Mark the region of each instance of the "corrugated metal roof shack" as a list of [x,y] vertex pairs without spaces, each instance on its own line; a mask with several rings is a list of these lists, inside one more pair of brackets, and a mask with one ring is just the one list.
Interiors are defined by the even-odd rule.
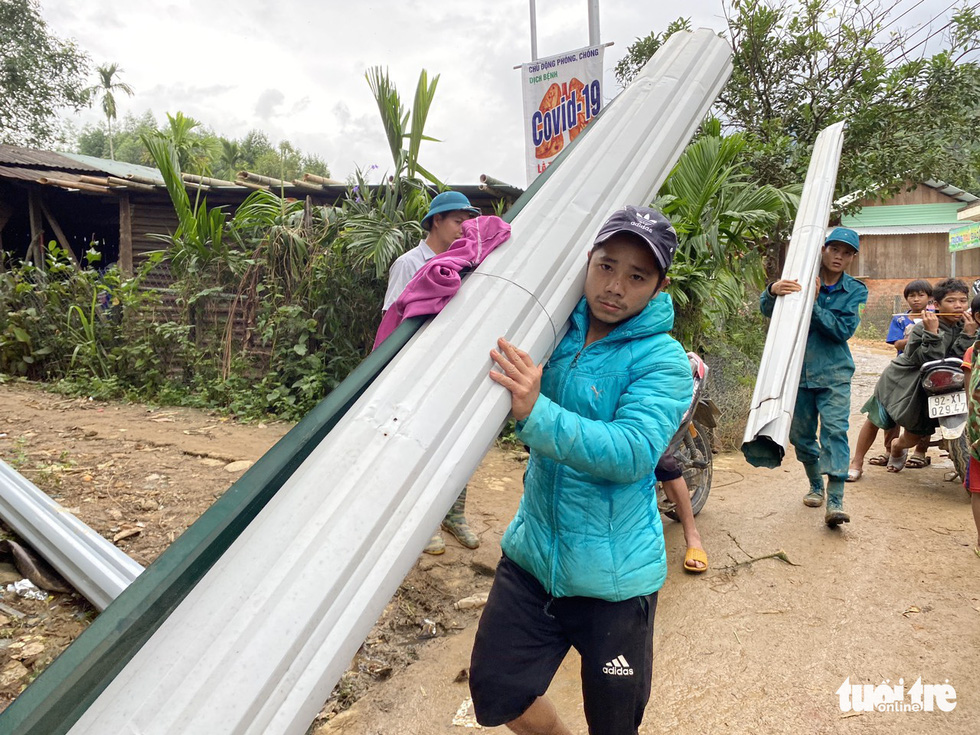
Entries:
[[980,250],[968,250],[956,254],[955,261],[949,250],[949,231],[964,224],[956,218],[960,212],[979,200],[972,194],[937,180],[929,180],[912,189],[901,192],[886,200],[875,198],[861,199],[862,209],[856,215],[842,217],[841,224],[856,230],[861,235],[861,250],[848,271],[863,280],[869,288],[869,299],[862,318],[863,325],[872,325],[884,335],[892,314],[908,310],[903,295],[904,287],[912,279],[923,278],[933,283],[954,275],[969,282],[980,277]]
[[[153,168],[74,154],[66,154],[0,145],[0,270],[6,258],[40,260],[47,243],[56,239],[78,263],[93,243],[102,256],[99,268],[116,263],[129,274],[153,251],[164,249],[165,244],[150,237],[151,233],[167,234],[176,230],[178,222],[160,173]],[[224,206],[231,215],[255,188],[265,188],[295,199],[306,199],[311,206],[334,205],[345,196],[346,184],[309,174],[290,183],[242,172],[235,182],[184,175],[185,182],[192,195],[200,190],[207,198],[208,207]],[[484,176],[480,185],[452,186],[488,214],[497,202],[504,199],[509,206],[522,191]],[[170,284],[169,272],[163,267],[150,276],[146,286],[164,288]]]
[[[79,268],[85,261],[85,252],[94,247],[102,256],[96,267],[101,269],[117,263],[123,273],[132,274],[153,252],[165,249],[167,244],[150,235],[172,233],[178,228],[178,220],[160,172],[154,168],[74,154],[65,154],[0,145],[0,273],[8,259],[43,263],[48,242],[57,241]],[[267,189],[291,199],[306,200],[308,206],[334,205],[346,196],[346,184],[310,174],[289,182],[241,171],[234,182],[183,174],[192,202],[199,191],[205,197],[209,208],[224,207],[230,216],[256,188]],[[485,213],[493,213],[495,204],[502,199],[510,206],[523,191],[483,175],[480,185],[453,186]],[[233,294],[213,294],[197,302],[193,324],[204,333],[225,329],[235,300]],[[158,292],[164,319],[175,319],[178,310],[169,269],[165,260],[143,279],[142,287]],[[239,339],[248,333],[244,309],[238,309],[231,332]]]

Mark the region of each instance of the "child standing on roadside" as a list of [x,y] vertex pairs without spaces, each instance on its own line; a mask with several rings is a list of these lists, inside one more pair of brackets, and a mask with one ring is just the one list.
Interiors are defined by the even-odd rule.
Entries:
[[893,316],[886,338],[886,342],[896,348],[897,354],[902,354],[907,344],[910,329],[921,320],[922,313],[932,300],[933,290],[931,284],[923,279],[917,279],[907,283],[903,294],[909,308],[906,313]]
[[[885,341],[894,347],[900,356],[908,343],[908,337],[912,327],[921,320],[921,315],[932,300],[933,289],[927,280],[918,279],[909,282],[904,289],[904,297],[910,309],[905,314],[893,315]],[[859,433],[855,451],[849,466],[847,481],[854,482],[860,479],[863,474],[863,465],[865,457],[873,444],[879,429],[874,423],[866,419]],[[920,442],[905,465],[910,468],[924,467],[929,463],[925,455],[928,450],[928,438]],[[900,434],[897,426],[884,432],[884,442],[886,451],[890,450],[892,441]],[[877,466],[887,466],[888,454],[875,455],[868,463]]]

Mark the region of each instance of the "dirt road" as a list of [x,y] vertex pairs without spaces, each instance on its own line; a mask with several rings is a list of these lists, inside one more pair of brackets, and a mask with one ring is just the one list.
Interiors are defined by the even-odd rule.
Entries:
[[[713,491],[698,521],[710,557],[711,571],[697,578],[682,574],[684,545],[679,525],[665,520],[670,572],[658,605],[653,694],[641,732],[887,733],[976,733],[980,719],[980,686],[973,676],[980,660],[980,561],[971,553],[975,535],[967,497],[960,484],[943,481],[949,465],[934,448],[932,467],[891,475],[870,466],[861,482],[847,486],[845,503],[853,522],[833,532],[822,524],[822,511],[803,507],[804,475],[791,455],[779,470],[752,469],[737,455],[718,455]],[[289,426],[240,426],[200,412],[69,400],[31,388],[0,385],[0,455],[109,539],[126,530],[140,529],[117,543],[142,563],[148,563],[240,475],[229,462],[257,459]],[[465,675],[479,611],[455,611],[452,602],[489,588],[500,537],[519,503],[523,465],[516,453],[494,449],[470,483],[468,514],[484,543],[473,553],[449,540],[444,557],[421,557],[310,732],[351,735],[454,733],[453,716],[468,694]],[[41,603],[5,595],[2,601],[27,617],[0,616],[0,706],[11,698],[82,629],[93,613],[80,598],[58,594]],[[950,712],[841,712],[837,690],[844,684],[903,684],[907,690],[920,678],[923,684],[950,684],[956,691],[956,708]],[[549,692],[575,733],[585,733],[575,654],[566,661]],[[861,425],[857,412],[889,356],[859,348],[851,437]],[[428,640],[426,620],[435,621],[438,636]],[[786,559],[758,559],[781,551]],[[333,715],[356,699],[350,710]]]

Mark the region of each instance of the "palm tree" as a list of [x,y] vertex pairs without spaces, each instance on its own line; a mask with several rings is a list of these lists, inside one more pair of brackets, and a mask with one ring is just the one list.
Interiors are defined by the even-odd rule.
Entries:
[[122,92],[133,97],[134,91],[129,84],[114,79],[116,75],[123,71],[116,62],[97,67],[97,73],[99,77],[99,83],[91,87],[86,91],[91,95],[101,95],[101,105],[107,120],[108,133],[110,152],[110,158],[114,161],[114,144],[112,130],[112,122],[117,116],[115,93]]
[[242,148],[237,141],[231,141],[221,138],[220,140],[222,148],[220,152],[219,164],[221,167],[221,173],[225,178],[234,179],[241,166],[245,163]]
[[171,271],[179,280],[187,276],[208,273],[209,278],[217,281],[232,261],[228,242],[225,237],[228,216],[221,207],[208,209],[206,199],[198,194],[193,204],[188,195],[181,173],[182,169],[177,148],[171,138],[161,133],[143,133],[141,137],[164,181],[173,204],[178,223],[176,230],[170,235],[155,234],[150,236],[169,244],[168,260]]
[[181,171],[190,173],[201,174],[208,168],[211,157],[211,152],[205,138],[194,130],[202,126],[200,122],[178,111],[174,116],[167,112],[168,125],[156,134],[171,143],[177,155]]
[[744,301],[746,284],[761,286],[765,276],[761,251],[772,235],[790,224],[799,204],[800,184],[780,188],[755,183],[749,177],[749,169],[740,157],[746,144],[743,134],[723,136],[718,119],[709,119],[702,126],[699,137],[686,148],[652,204],[670,218],[678,234],[678,249],[670,272],[671,283],[668,289],[676,302],[678,322],[675,331],[685,344],[696,350],[711,326],[721,324],[741,308]]
[[395,180],[405,177],[413,179],[420,174],[438,187],[443,186],[433,175],[418,163],[421,141],[439,141],[424,134],[424,128],[439,78],[435,75],[430,85],[426,69],[421,71],[417,86],[412,110],[407,111],[402,103],[398,92],[385,70],[380,67],[371,67],[365,75],[378,107],[395,165]]
[[422,70],[417,85],[412,109],[407,111],[387,71],[373,66],[365,75],[377,104],[395,167],[393,176],[374,191],[366,184],[364,172],[357,170],[344,206],[344,224],[339,237],[339,245],[347,251],[355,265],[366,270],[373,270],[378,278],[382,278],[393,260],[425,236],[419,221],[428,208],[429,196],[427,185],[420,176],[441,190],[443,184],[418,161],[421,142],[437,140],[424,134],[426,119],[433,100],[439,76],[435,76],[430,82],[426,71]]

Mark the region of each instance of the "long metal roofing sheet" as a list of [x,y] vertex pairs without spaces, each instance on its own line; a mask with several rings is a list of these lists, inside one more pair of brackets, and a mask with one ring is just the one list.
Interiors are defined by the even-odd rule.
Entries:
[[0,516],[34,549],[94,605],[101,611],[114,599],[143,571],[143,567],[91,528],[71,514],[4,462],[0,460]]
[[980,200],[976,195],[939,180],[930,179],[922,183],[925,185],[940,191],[948,196],[955,198],[968,203]]
[[581,134],[533,199],[513,220],[514,237],[470,276],[454,300],[407,345],[70,730],[76,733],[303,733],[459,490],[478,464],[509,412],[510,397],[488,377],[488,349],[502,333],[527,348],[536,361],[545,359],[581,293],[587,248],[602,221],[618,206],[650,201],[728,76],[731,66],[728,45],[709,30],[673,35],[630,87]]
[[901,225],[931,225],[957,223],[957,211],[963,208],[963,204],[951,202],[947,203],[892,205],[886,205],[866,207],[855,215],[841,217],[841,224],[846,227],[875,227]]
[[859,235],[864,236],[914,235],[921,234],[944,234],[957,227],[962,225],[962,222],[946,224],[914,225],[872,226],[860,226],[852,227]]
[[98,171],[121,178],[125,178],[129,175],[134,175],[156,181],[161,187],[165,183],[158,169],[151,167],[120,161],[116,161],[67,152],[65,156]]
[[753,466],[776,467],[781,463],[787,444],[800,380],[815,292],[815,280],[819,271],[820,253],[825,239],[843,140],[844,122],[839,122],[823,130],[818,136],[811,158],[781,278],[798,280],[802,287],[801,291],[783,296],[776,300],[756,381],[742,446],[743,455]]
[[51,175],[51,170],[21,167],[15,166],[4,166],[0,165],[0,178],[11,178],[26,181],[31,181],[35,182],[42,178]]

